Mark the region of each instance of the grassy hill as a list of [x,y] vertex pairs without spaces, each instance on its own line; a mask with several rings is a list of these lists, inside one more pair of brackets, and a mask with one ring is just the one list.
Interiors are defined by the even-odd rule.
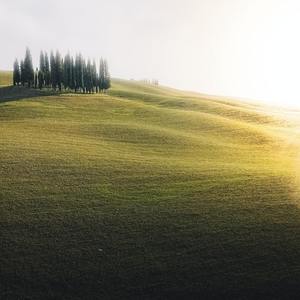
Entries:
[[12,83],[12,72],[10,71],[0,71],[0,87],[3,86],[11,85]]
[[0,241],[0,299],[153,299],[236,298],[243,299],[296,297],[300,291],[300,214],[297,185],[298,150],[296,121],[277,111],[260,106],[146,85],[140,83],[115,80],[109,95],[50,94],[19,88],[3,88],[0,97],[0,182]]

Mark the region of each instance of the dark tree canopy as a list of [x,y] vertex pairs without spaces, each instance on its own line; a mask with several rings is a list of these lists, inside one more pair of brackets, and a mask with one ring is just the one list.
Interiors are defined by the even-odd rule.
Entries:
[[48,87],[50,86],[51,82],[51,81],[50,64],[48,55],[49,54],[45,53],[44,60],[44,68],[45,66],[44,74],[45,86]]
[[33,67],[32,58],[29,48],[26,49],[26,50],[24,62],[23,73],[24,71],[23,78],[24,82],[27,83],[28,87],[32,86],[34,79],[34,71]]
[[40,52],[39,63],[39,67],[34,71],[30,50],[27,47],[25,57],[19,64],[17,59],[14,63],[14,85],[22,84],[24,86],[39,88],[51,88],[55,90],[66,90],[87,93],[104,92],[110,88],[111,84],[107,61],[102,58],[100,60],[99,72],[97,72],[96,60],[85,60],[80,53],[75,56],[75,60],[68,52],[63,58],[58,50],[55,54],[51,51],[49,59],[48,53],[43,51]]
[[51,50],[50,57],[50,66],[51,70],[50,75],[50,82],[53,89],[55,89],[57,84],[56,75],[56,71],[55,58],[53,53]]
[[19,64],[17,58],[14,63],[13,74],[13,84],[15,85],[19,85],[21,81],[21,72]]
[[24,87],[25,83],[25,75],[24,66],[24,62],[22,59],[20,63],[21,78],[21,83]]
[[107,60],[104,60],[104,90],[108,90],[111,86],[110,74],[109,73]]

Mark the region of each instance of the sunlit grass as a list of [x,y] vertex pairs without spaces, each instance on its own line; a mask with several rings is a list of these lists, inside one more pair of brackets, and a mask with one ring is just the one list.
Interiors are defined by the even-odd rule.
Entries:
[[40,95],[33,91],[22,100],[23,89],[11,91],[13,96],[0,103],[0,178],[1,182],[0,199],[1,240],[0,281],[3,287],[0,295],[37,298],[119,298],[194,298],[213,296],[237,296],[294,295],[298,290],[300,247],[300,213],[297,203],[297,152],[296,123],[285,119],[282,113],[268,110],[261,106],[207,98],[174,90],[118,80],[114,82],[109,95]]

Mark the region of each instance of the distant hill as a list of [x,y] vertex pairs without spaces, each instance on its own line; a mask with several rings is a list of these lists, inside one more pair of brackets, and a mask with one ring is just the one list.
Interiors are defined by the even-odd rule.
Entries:
[[0,86],[5,86],[12,85],[12,72],[10,71],[0,71]]

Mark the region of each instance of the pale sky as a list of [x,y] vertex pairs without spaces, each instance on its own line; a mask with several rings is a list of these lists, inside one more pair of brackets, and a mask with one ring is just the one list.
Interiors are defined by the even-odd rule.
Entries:
[[97,59],[103,56],[108,59],[112,76],[127,79],[157,78],[163,84],[178,88],[219,95],[259,99],[275,104],[300,104],[300,1],[296,0],[141,0],[86,0],[82,1],[66,0],[0,0],[0,30],[1,42],[0,69],[12,69],[13,59],[23,57],[26,45],[30,47],[33,57],[38,58],[41,49],[49,51],[58,49],[64,54],[68,51],[74,54],[80,51],[84,56]]

